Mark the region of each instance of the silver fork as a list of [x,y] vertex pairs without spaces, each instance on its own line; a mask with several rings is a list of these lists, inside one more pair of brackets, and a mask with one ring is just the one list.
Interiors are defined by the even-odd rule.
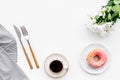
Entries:
[[36,67],[39,68],[39,65],[36,58],[31,45],[29,41],[29,36],[28,32],[25,27],[26,26],[21,26],[21,30],[23,34],[23,35],[26,40],[28,44],[33,58],[35,63]]

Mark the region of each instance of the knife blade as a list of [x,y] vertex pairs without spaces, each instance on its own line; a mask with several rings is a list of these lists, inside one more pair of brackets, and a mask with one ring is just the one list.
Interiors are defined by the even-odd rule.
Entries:
[[21,34],[18,28],[14,25],[13,26],[14,28],[18,38],[19,38],[20,42],[21,40]]

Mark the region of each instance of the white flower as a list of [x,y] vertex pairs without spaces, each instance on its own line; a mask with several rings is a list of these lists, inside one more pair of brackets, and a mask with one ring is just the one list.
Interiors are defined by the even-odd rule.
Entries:
[[113,30],[113,26],[112,28],[111,25],[113,23],[110,22],[108,23],[107,23],[100,25],[95,24],[93,25],[92,23],[92,25],[88,27],[90,31],[96,33],[101,36],[103,37],[104,36],[108,33]]
[[113,25],[111,25],[112,23],[110,21],[109,23],[103,24],[103,30],[107,32],[112,30],[114,28],[110,27]]

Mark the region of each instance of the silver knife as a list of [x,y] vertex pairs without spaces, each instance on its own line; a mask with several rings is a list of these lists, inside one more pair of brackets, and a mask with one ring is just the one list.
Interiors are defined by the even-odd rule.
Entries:
[[21,40],[21,34],[18,28],[14,25],[13,26],[14,28],[18,38],[20,42],[24,52],[26,58],[29,65],[30,69],[33,69],[33,67],[27,53],[23,44]]

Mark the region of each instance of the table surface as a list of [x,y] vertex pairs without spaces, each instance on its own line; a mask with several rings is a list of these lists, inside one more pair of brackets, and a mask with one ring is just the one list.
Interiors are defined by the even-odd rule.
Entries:
[[[44,62],[47,56],[53,53],[60,53],[64,55],[68,60],[70,64],[70,67],[68,73],[63,77],[56,80],[107,80],[120,79],[119,73],[120,69],[120,62],[119,64],[120,56],[120,35],[119,37],[120,31],[119,25],[118,21],[115,25],[115,31],[111,32],[109,35],[104,38],[102,38],[93,33],[92,33],[86,28],[85,24],[87,24],[88,15],[100,11],[101,7],[107,3],[109,1],[105,0],[4,0],[0,1],[0,20],[1,24],[7,28],[15,37],[17,41],[18,45],[18,64],[26,74],[29,78],[31,80],[55,80],[47,76],[47,75],[44,70]],[[111,54],[111,63],[110,67],[107,71],[102,74],[98,75],[92,75],[88,74],[81,69],[80,64],[80,54],[85,47],[91,43],[97,43],[104,44],[109,50]],[[24,54],[17,37],[13,27],[12,26],[13,24],[19,27],[23,25],[26,26],[29,31],[30,35],[30,41],[32,45],[33,49],[38,60],[40,65],[40,69],[36,69],[34,65],[35,69],[31,70],[30,70],[26,60]],[[22,40],[29,54],[30,54],[30,52],[28,47],[23,37]],[[31,60],[32,59],[31,55],[30,56]],[[32,61],[33,65],[34,64],[33,60]]]

